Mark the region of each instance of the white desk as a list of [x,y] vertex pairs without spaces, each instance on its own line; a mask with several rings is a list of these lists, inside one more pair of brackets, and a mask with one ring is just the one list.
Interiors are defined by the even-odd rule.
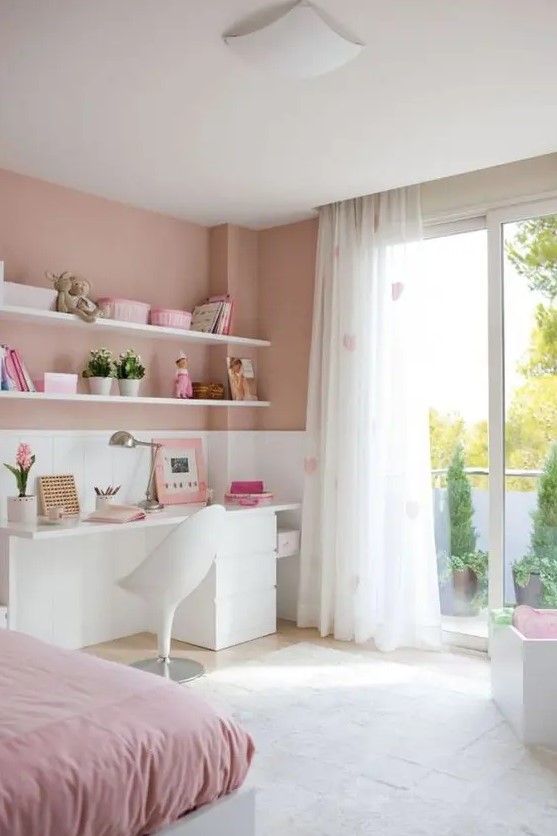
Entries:
[[[116,581],[137,566],[168,532],[202,506],[175,506],[136,522],[122,525],[78,521],[59,526],[0,523],[0,604],[8,606],[8,628],[21,631],[66,648],[78,648],[153,629],[150,614],[142,600],[119,588]],[[298,510],[299,503],[278,503],[252,508],[229,506],[223,547],[209,574],[200,586],[177,610],[173,638],[216,650],[274,632],[276,627],[276,513]]]

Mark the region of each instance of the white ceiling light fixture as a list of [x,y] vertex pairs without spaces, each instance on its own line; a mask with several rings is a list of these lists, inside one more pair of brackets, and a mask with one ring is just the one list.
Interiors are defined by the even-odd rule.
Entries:
[[300,0],[285,13],[257,29],[246,32],[232,32],[224,36],[225,43],[244,59],[286,77],[304,79],[321,76],[337,69],[357,57],[364,48],[364,44],[355,41],[344,35],[326,19],[322,12],[307,0]]

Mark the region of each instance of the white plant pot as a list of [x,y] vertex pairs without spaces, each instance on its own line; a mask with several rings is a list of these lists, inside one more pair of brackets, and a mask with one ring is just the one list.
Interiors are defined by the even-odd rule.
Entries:
[[35,522],[37,518],[37,503],[36,496],[25,496],[21,497],[17,496],[8,497],[8,503],[7,510],[9,522],[20,523],[26,524]]
[[95,395],[102,395],[106,396],[111,394],[112,385],[113,379],[104,377],[90,377],[88,380],[90,394]]
[[119,379],[118,382],[120,394],[121,396],[130,397],[136,397],[138,396],[141,383],[141,379]]

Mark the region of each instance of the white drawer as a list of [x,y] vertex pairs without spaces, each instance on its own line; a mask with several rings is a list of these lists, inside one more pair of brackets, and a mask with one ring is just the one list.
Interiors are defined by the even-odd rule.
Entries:
[[230,555],[223,557],[219,557],[216,562],[216,597],[221,598],[226,596],[238,594],[255,590],[268,590],[276,586],[276,557],[274,552],[250,554]]
[[249,512],[235,514],[231,512],[227,516],[223,543],[219,552],[219,557],[230,555],[252,553],[264,553],[273,551],[276,547],[276,515],[271,512],[267,513],[259,512],[249,516]]
[[276,593],[275,588],[264,592],[259,590],[256,594],[238,595],[217,601],[217,609],[216,649],[217,650],[268,635],[276,632]]
[[279,529],[277,533],[277,558],[293,556],[298,553],[300,548],[300,530],[295,530]]

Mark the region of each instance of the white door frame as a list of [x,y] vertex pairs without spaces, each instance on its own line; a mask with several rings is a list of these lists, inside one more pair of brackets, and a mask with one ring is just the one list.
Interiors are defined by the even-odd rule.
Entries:
[[487,213],[488,247],[488,336],[489,358],[489,584],[488,605],[490,610],[504,606],[505,497],[505,420],[504,317],[504,280],[503,225],[509,223],[557,213],[557,199],[545,199],[507,207]]

